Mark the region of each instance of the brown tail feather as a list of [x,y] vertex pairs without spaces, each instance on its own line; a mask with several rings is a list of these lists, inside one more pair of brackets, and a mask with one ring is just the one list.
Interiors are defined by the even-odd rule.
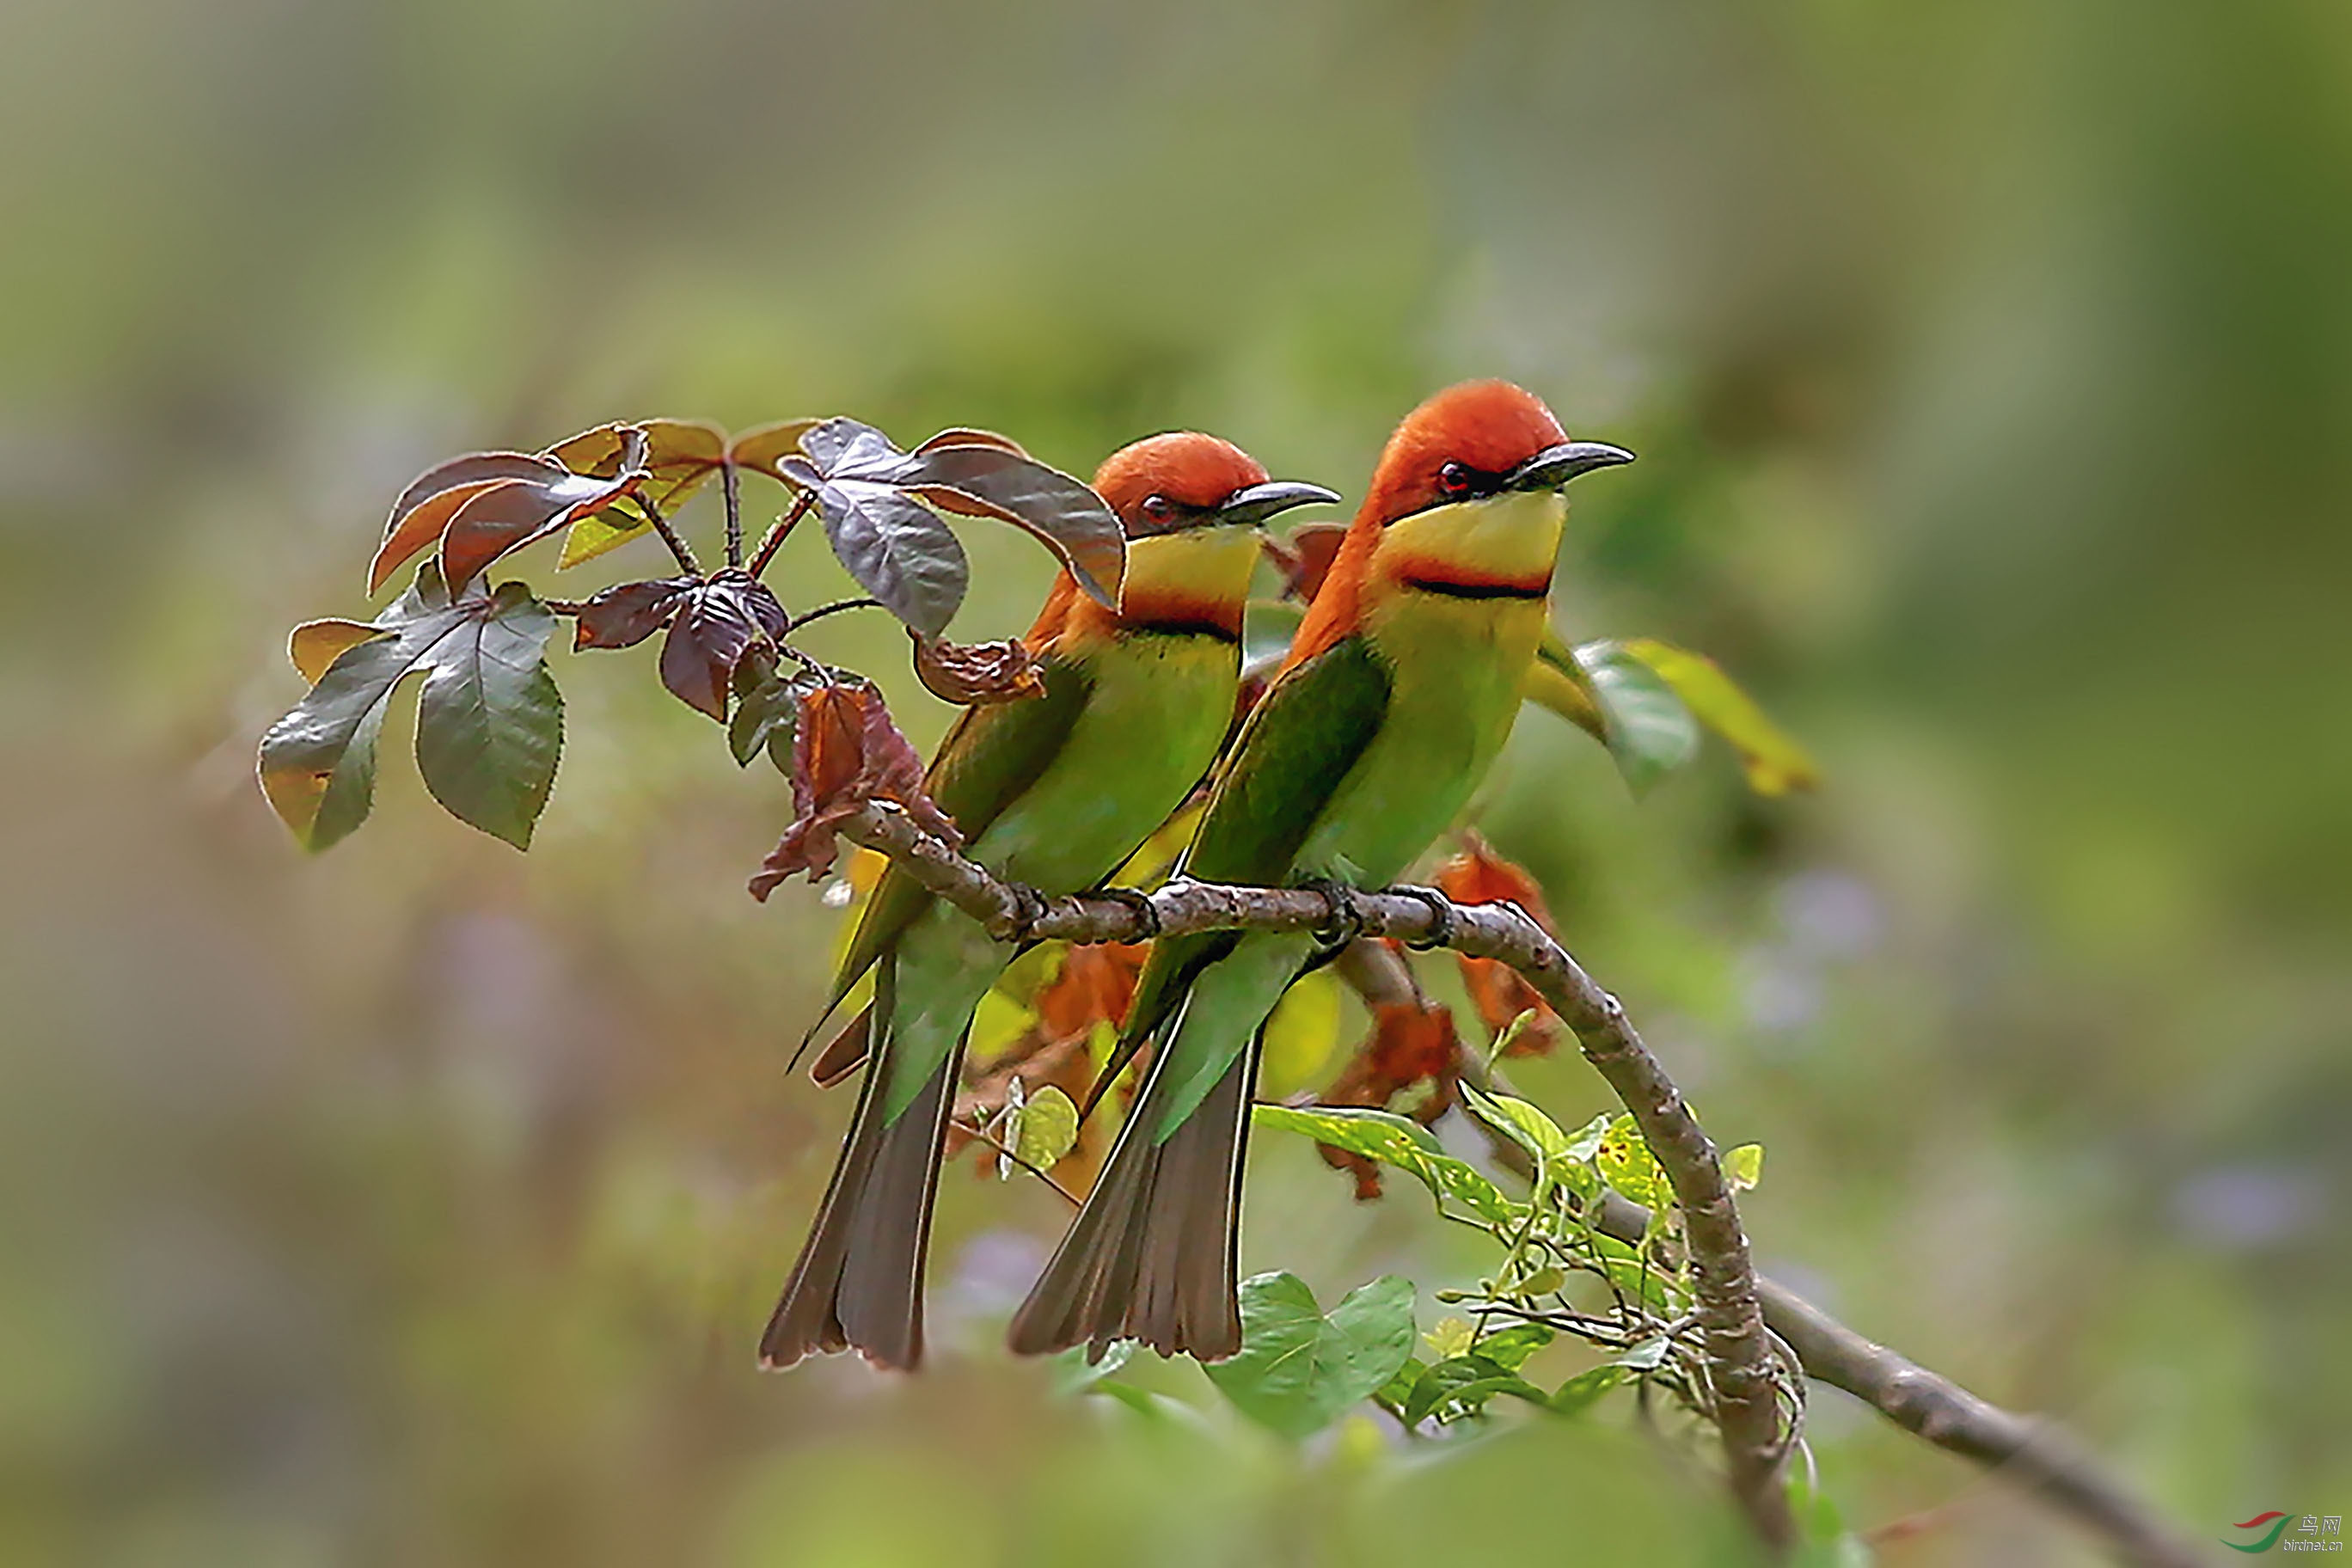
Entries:
[[1164,1142],[1153,1140],[1150,1086],[1139,1096],[1101,1177],[1049,1265],[1012,1323],[1008,1341],[1016,1353],[1037,1355],[1085,1343],[1097,1359],[1113,1340],[1135,1338],[1165,1354],[1185,1353],[1203,1362],[1223,1360],[1239,1350],[1241,1331],[1236,1299],[1238,1220],[1242,1170],[1258,1050],[1255,1043],[1229,1068],[1195,1110]]
[[911,1371],[923,1351],[923,1292],[927,1247],[942,1142],[962,1052],[953,1052],[893,1126],[883,1126],[881,1073],[869,1068],[845,1143],[814,1226],[760,1343],[761,1366],[781,1371],[810,1355],[855,1348],[877,1366]]

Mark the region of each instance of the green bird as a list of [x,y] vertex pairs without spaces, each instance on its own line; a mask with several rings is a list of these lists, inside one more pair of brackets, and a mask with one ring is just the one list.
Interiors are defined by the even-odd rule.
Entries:
[[[1571,442],[1539,399],[1505,382],[1460,384],[1433,396],[1398,426],[1282,669],[1221,764],[1202,820],[1177,873],[1208,882],[1384,887],[1406,868],[1459,814],[1506,741],[1548,619],[1548,596],[1567,510],[1560,488],[1579,473],[1632,460],[1630,452],[1597,442]],[[1318,957],[1311,933],[1222,933],[1161,940],[1148,961],[1108,1077],[1149,1037],[1159,1039],[1148,1074],[1100,1179],[1009,1330],[1012,1348],[1025,1354],[1135,1338],[1165,1353],[1222,1360],[1241,1345],[1235,1285],[1242,1162],[1262,1026],[1286,988]]]
[[[1093,482],[1128,533],[1127,565],[1116,610],[1087,597],[1064,572],[1024,640],[1042,666],[1043,696],[966,710],[929,768],[928,789],[965,836],[966,853],[1001,877],[1054,895],[1084,891],[1105,879],[1169,816],[1207,773],[1231,726],[1238,686],[1242,616],[1264,521],[1287,508],[1339,499],[1316,485],[1270,481],[1264,468],[1234,445],[1189,431],[1154,437],[1125,447],[1104,462]],[[922,1356],[924,1260],[941,1152],[972,1013],[1017,952],[894,868],[882,878],[856,928],[825,1009],[829,1015],[869,970],[875,974],[874,1003],[819,1059],[821,1078],[845,1073],[861,1053],[869,1064],[843,1149],[815,1222],[760,1343],[761,1365],[781,1370],[812,1354],[855,1348],[875,1365],[911,1370]]]

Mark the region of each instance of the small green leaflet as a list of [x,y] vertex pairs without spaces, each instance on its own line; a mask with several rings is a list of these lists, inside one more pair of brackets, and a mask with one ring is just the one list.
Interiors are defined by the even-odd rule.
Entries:
[[[260,746],[259,778],[266,796],[307,849],[324,849],[359,826],[372,807],[376,743],[393,691],[412,674],[425,675],[415,751],[427,788],[453,816],[520,847],[526,847],[551,790],[561,751],[562,701],[542,654],[556,620],[520,584],[509,583],[490,591],[474,584],[453,601],[429,560],[407,593],[372,624],[371,634],[341,648],[307,697],[267,732]],[[298,629],[298,656],[307,643]]]
[[1255,1124],[1301,1132],[1318,1142],[1402,1169],[1422,1182],[1437,1198],[1451,1196],[1488,1223],[1504,1223],[1511,1217],[1515,1205],[1495,1184],[1465,1162],[1444,1153],[1430,1132],[1408,1119],[1384,1110],[1328,1107],[1304,1109],[1260,1103],[1253,1110]]
[[1244,1281],[1239,1291],[1244,1342],[1237,1355],[1204,1368],[1212,1379],[1244,1415],[1284,1436],[1302,1439],[1323,1428],[1349,1406],[1378,1393],[1394,1378],[1411,1356],[1414,1332],[1414,1287],[1402,1277],[1385,1276],[1350,1292],[1326,1315],[1305,1283],[1288,1273],[1269,1273]]

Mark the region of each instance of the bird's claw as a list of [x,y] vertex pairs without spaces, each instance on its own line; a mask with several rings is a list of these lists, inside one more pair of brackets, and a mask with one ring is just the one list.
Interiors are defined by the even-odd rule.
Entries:
[[1421,885],[1395,884],[1384,890],[1388,893],[1412,898],[1423,903],[1431,914],[1431,931],[1425,938],[1405,940],[1405,946],[1417,951],[1426,951],[1451,946],[1458,929],[1457,912],[1451,900],[1439,889]]
[[1149,894],[1140,889],[1128,887],[1108,886],[1097,890],[1099,896],[1124,905],[1135,914],[1141,930],[1141,940],[1155,940],[1161,932],[1161,921],[1156,906]]
[[1356,900],[1356,890],[1342,881],[1320,877],[1303,879],[1297,884],[1304,889],[1321,893],[1330,905],[1330,919],[1312,932],[1318,942],[1332,949],[1343,947],[1361,934],[1365,924],[1364,916]]
[[1005,885],[1012,897],[1014,907],[1012,921],[1012,937],[1016,943],[1024,946],[1035,942],[1034,928],[1048,911],[1049,900],[1039,889],[1026,883],[1008,880]]

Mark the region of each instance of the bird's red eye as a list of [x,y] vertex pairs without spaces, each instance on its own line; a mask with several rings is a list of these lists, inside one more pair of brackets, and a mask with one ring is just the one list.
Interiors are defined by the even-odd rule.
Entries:
[[1174,515],[1175,507],[1164,495],[1154,493],[1143,501],[1141,510],[1154,521],[1165,522]]
[[1441,494],[1453,498],[1466,496],[1473,487],[1469,470],[1460,463],[1449,460],[1440,468],[1437,478],[1437,487]]

